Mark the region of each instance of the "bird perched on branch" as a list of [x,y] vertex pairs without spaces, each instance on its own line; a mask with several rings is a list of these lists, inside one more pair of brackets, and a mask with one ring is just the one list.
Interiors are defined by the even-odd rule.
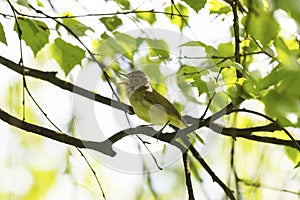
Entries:
[[[188,125],[174,106],[170,101],[160,94],[151,86],[150,79],[142,70],[137,70],[127,74],[119,73],[124,76],[128,79],[118,84],[126,84],[126,94],[132,106],[134,111],[138,117],[149,123],[157,125],[163,125],[170,124],[180,129],[186,128]],[[198,140],[203,143],[203,140],[194,132],[193,132]]]

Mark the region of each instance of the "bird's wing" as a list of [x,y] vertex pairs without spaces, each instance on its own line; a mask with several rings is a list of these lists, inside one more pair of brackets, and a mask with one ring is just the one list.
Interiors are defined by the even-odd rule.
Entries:
[[160,94],[155,90],[154,89],[151,91],[146,91],[146,89],[144,93],[143,93],[145,100],[146,100],[152,103],[153,105],[158,104],[163,105],[164,108],[168,114],[172,116],[176,116],[177,118],[181,120],[181,116],[177,110],[171,102],[170,104],[170,101]]
[[[188,126],[187,122],[183,119],[177,110],[171,102],[163,96],[153,89],[154,90],[150,91],[144,89],[143,95],[146,101],[147,100],[149,102],[154,105],[157,104],[163,104],[163,106],[165,110],[169,116],[175,116],[177,117],[173,117],[173,124],[172,122],[170,123],[179,128],[184,128]],[[194,137],[195,136],[197,140],[204,144],[204,142],[202,138],[195,132],[193,132]],[[155,99],[154,97],[155,95]]]

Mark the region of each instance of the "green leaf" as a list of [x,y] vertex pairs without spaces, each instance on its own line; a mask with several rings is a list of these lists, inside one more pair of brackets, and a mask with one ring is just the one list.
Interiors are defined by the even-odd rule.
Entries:
[[272,86],[276,89],[278,93],[286,96],[287,95],[291,98],[296,98],[294,99],[300,98],[300,92],[299,88],[300,82],[300,70],[293,70],[288,69],[283,66],[279,65],[282,67],[277,70],[272,72],[257,84],[257,88],[260,90],[267,89]]
[[7,43],[5,33],[2,25],[0,22],[0,42],[1,42],[7,45]]
[[197,12],[205,6],[206,2],[206,0],[181,0],[183,1],[187,4],[194,10]]
[[37,5],[41,7],[44,7],[43,3],[39,0],[37,0]]
[[153,25],[156,21],[157,20],[156,17],[155,13],[149,12],[143,12],[139,13],[136,13],[136,16],[141,19],[146,21],[150,24]]
[[239,96],[243,97],[245,99],[254,99],[258,97],[260,95],[257,89],[255,89],[255,87],[253,83],[249,80],[245,78],[239,78],[237,81],[238,90]]
[[210,14],[226,14],[230,12],[231,10],[232,9],[221,1],[217,0],[209,0],[208,4],[209,6]]
[[113,17],[104,17],[100,18],[100,21],[104,24],[107,29],[107,30],[111,31],[115,31],[117,27],[120,27],[118,26],[122,25],[122,20],[116,16],[111,16]]
[[129,10],[130,8],[130,2],[127,0],[115,0],[116,3],[120,5],[123,10]]
[[[21,37],[25,42],[32,50],[35,56],[36,56],[39,51],[48,43],[48,38],[50,34],[50,32],[46,24],[43,22],[37,20],[33,20],[25,18],[18,18],[18,22],[21,30]],[[16,23],[14,29],[18,33],[18,29]]]
[[[71,29],[74,34],[79,37],[84,36],[86,31],[89,30],[93,31],[93,29],[87,26],[86,26],[74,18],[63,18],[63,24],[66,26],[70,29]],[[70,16],[71,15],[65,14],[66,16]]]
[[273,39],[275,39],[279,32],[280,28],[278,22],[274,19],[273,14],[272,12],[268,12],[261,10],[260,11],[250,15],[247,17],[250,17],[250,21],[247,27],[248,27],[248,33],[250,33],[254,38],[258,40],[265,46]]
[[227,68],[222,68],[221,74],[222,76],[222,78],[226,85],[230,86],[231,85],[235,84],[237,80],[236,71],[236,69],[232,67],[225,67]]
[[28,8],[30,8],[30,6],[28,2],[28,0],[18,0],[17,3],[18,4]]
[[296,121],[296,124],[295,124],[288,120],[286,116],[289,114],[294,114],[298,115],[300,111],[299,102],[300,104],[299,100],[295,99],[291,99],[289,96],[280,94],[277,90],[270,90],[265,96],[261,98],[262,101],[265,105],[265,110],[267,115],[274,118],[283,126],[287,126],[298,127],[299,125]]
[[203,42],[199,41],[191,41],[187,42],[178,46],[179,47],[203,47],[208,55],[211,56],[215,56],[219,55],[218,51],[213,47],[205,44]]
[[285,151],[289,159],[294,162],[298,159],[299,154],[298,150],[295,149],[287,146],[285,147]]
[[190,82],[192,86],[196,87],[198,90],[198,96],[199,96],[203,93],[208,93],[209,91],[206,82],[201,79],[201,75],[200,70],[193,66],[189,66],[185,65],[180,69],[179,74],[184,77],[186,82]]
[[185,77],[188,81],[192,81],[195,75],[198,74],[199,74],[199,72],[197,68],[193,66],[192,66],[185,65],[181,67],[179,73],[181,75]]
[[101,38],[105,40],[105,39],[109,39],[110,37],[105,31],[102,35],[101,33]]
[[146,38],[145,40],[150,48],[150,53],[148,54],[152,57],[158,57],[158,59],[169,59],[170,53],[169,47],[167,43],[163,40],[155,39],[150,39]]
[[234,54],[234,46],[232,42],[228,42],[230,43],[223,43],[219,44],[218,49],[219,54],[226,57],[227,56],[233,56]]
[[201,79],[201,75],[199,74],[198,76],[194,76],[194,83],[193,81],[192,86],[195,86],[198,90],[198,96],[199,96],[204,93],[208,93],[209,92],[206,82]]
[[115,59],[118,53],[124,56],[130,60],[133,61],[133,56],[137,49],[138,48],[136,39],[127,34],[122,33],[114,32],[114,36],[112,37],[105,33],[100,36],[104,38],[104,40],[100,41],[100,43],[97,49],[102,57],[104,60],[104,58]]
[[286,67],[290,69],[296,69],[294,70],[300,69],[300,65],[298,61],[299,55],[300,55],[300,51],[291,51],[285,42],[282,38],[277,38],[274,42],[274,44],[276,48],[278,54],[278,58],[282,64]]
[[[99,54],[103,59],[108,57],[113,58],[114,58],[119,51],[120,48],[117,42],[114,38],[109,36],[106,34],[102,34],[101,37],[104,37],[103,40],[99,41],[99,43],[97,47],[97,50]],[[107,37],[109,38],[106,38]]]
[[[165,15],[170,19],[171,23],[172,23],[178,26],[180,29],[181,31],[186,25],[187,27],[188,15],[188,10],[184,5],[177,3],[178,4],[173,4],[170,6],[165,8],[165,12],[174,14],[172,15]],[[180,15],[182,16],[177,16]]]
[[296,168],[300,167],[300,161],[299,161],[294,168]]
[[137,43],[136,39],[131,36],[127,34],[122,33],[121,33],[114,34],[119,46],[120,47],[118,52],[122,54],[124,56],[132,61],[133,61],[133,56],[134,54],[137,50]]
[[57,62],[65,73],[66,77],[72,69],[78,64],[81,65],[82,60],[85,56],[85,51],[77,46],[70,44],[59,38],[57,38],[51,46],[50,50],[53,57]]
[[207,45],[202,42],[198,41],[190,41],[188,42],[187,42],[178,46],[179,47],[187,46],[194,47],[200,47],[198,46],[202,47],[206,47]]

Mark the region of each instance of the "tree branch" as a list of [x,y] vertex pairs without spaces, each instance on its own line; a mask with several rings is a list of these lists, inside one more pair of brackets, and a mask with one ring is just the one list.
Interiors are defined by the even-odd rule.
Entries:
[[102,142],[97,142],[81,140],[70,136],[65,134],[59,133],[49,129],[36,125],[23,121],[15,117],[10,115],[4,111],[0,109],[0,119],[9,124],[15,127],[19,128],[28,132],[31,132],[51,139],[60,142],[74,146],[80,148],[86,148],[95,150],[109,156],[113,156],[117,154],[116,153],[112,148],[112,143],[108,140],[106,140]]
[[274,120],[270,117],[264,114],[260,113],[256,111],[249,110],[244,108],[240,109],[235,109],[231,110],[229,114],[235,112],[245,112],[257,115],[262,117],[270,121],[275,124],[279,127],[280,127],[280,130],[284,131],[286,135],[290,138],[299,152],[300,152],[300,145],[294,138],[288,130],[281,126],[278,122]]
[[[290,141],[267,137],[263,137],[259,136],[251,135],[251,133],[259,131],[268,131],[281,130],[273,124],[263,127],[254,127],[249,129],[225,128],[212,123],[212,122],[221,117],[231,112],[235,106],[231,103],[223,109],[209,117],[204,120],[199,121],[198,127],[194,127],[196,131],[196,129],[205,126],[210,128],[216,132],[225,135],[235,137],[242,137],[244,138],[267,143],[278,144],[293,147],[295,148],[295,145],[291,144]],[[80,95],[89,99],[94,100],[98,102],[115,108],[121,110],[123,110],[131,114],[135,113],[134,112],[131,106],[121,103],[117,101],[100,95],[89,91],[83,88],[77,86],[69,82],[60,79],[56,77],[56,72],[46,72],[26,67],[25,70],[25,75],[29,76],[46,81],[54,85],[63,89]],[[0,57],[0,63],[12,70],[22,75],[23,74],[23,70],[21,66],[1,56]],[[186,118],[188,122],[195,123],[195,121],[200,119],[192,118],[188,116],[184,118]],[[189,132],[186,130],[181,134],[185,135]]]
[[187,152],[183,152],[183,158],[182,158],[183,160],[185,176],[185,181],[188,193],[188,199],[191,200],[195,200],[194,194],[193,192],[193,188],[191,180],[191,177],[190,166]]
[[[85,141],[69,136],[65,134],[58,133],[49,129],[39,126],[22,121],[17,118],[10,115],[4,111],[0,109],[0,119],[6,122],[11,125],[19,128],[23,130],[37,134],[60,142],[81,148],[86,148],[95,150],[109,156],[113,156],[117,153],[112,149],[112,145],[119,140],[129,135],[140,134],[144,134],[151,137],[156,138],[160,140],[176,146],[183,152],[186,150],[183,146],[178,143],[175,139],[182,136],[183,132],[179,134],[175,132],[173,133],[158,134],[157,131],[150,127],[144,126],[139,126],[135,128],[130,128],[119,132],[102,142]],[[253,131],[257,131],[272,130],[277,127],[275,123],[264,126],[245,129],[226,128],[221,127],[215,124],[208,126],[213,130],[219,133],[236,137],[242,137],[250,139],[268,143],[279,144],[288,146],[295,147],[295,145],[292,141],[284,140],[273,138],[257,136],[250,134],[252,130]],[[231,199],[235,199],[233,195],[231,190],[219,179],[192,145],[190,145],[189,148],[193,155],[200,163],[210,175],[214,181],[216,181],[222,188],[226,194]],[[187,129],[183,129],[178,131],[179,132]],[[256,138],[260,138],[259,140]]]
[[[28,76],[43,80],[53,84],[54,85],[63,89],[82,96],[87,98],[98,102],[126,112],[130,114],[134,114],[132,107],[128,105],[112,99],[105,97],[93,92],[87,90],[81,87],[75,85],[71,83],[60,79],[56,77],[56,72],[46,72],[26,67],[25,68],[25,76]],[[23,71],[22,67],[18,64],[7,59],[1,56],[0,57],[0,64],[1,64],[14,71],[22,75]]]

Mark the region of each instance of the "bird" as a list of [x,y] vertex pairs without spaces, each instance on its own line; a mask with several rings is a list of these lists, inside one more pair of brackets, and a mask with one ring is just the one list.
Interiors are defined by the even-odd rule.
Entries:
[[[120,74],[128,79],[118,84],[125,84],[126,88],[126,95],[129,100],[132,107],[134,111],[137,116],[145,121],[155,125],[165,125],[170,124],[180,129],[186,128],[188,125],[186,121],[182,117],[178,111],[175,107],[169,100],[159,93],[152,87],[150,78],[141,70],[136,70],[127,74],[121,73]],[[202,143],[204,143],[202,139],[194,132],[193,132],[198,140]]]

